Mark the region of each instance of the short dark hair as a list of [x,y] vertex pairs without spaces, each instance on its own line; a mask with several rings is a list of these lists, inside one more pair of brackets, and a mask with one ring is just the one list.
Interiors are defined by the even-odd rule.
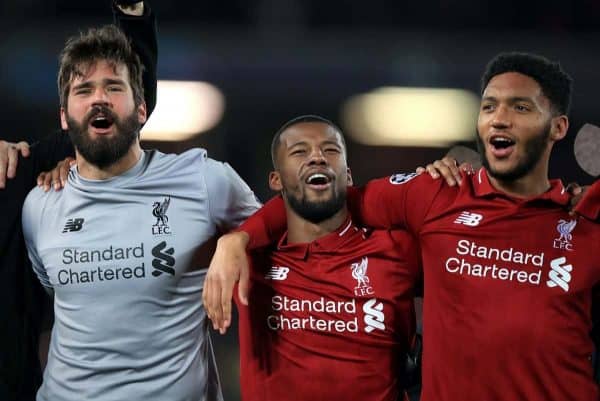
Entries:
[[280,144],[280,138],[283,132],[289,128],[295,125],[303,123],[322,123],[328,125],[333,128],[339,133],[345,153],[346,147],[345,140],[342,131],[336,124],[329,120],[323,117],[316,115],[302,115],[297,117],[293,118],[282,125],[275,134],[272,140],[271,147],[271,154],[273,166],[276,168],[276,159],[277,149]]
[[92,28],[68,39],[59,57],[60,63],[58,77],[58,84],[61,107],[66,107],[71,81],[74,77],[84,76],[90,66],[101,60],[107,61],[115,70],[118,64],[124,64],[128,68],[130,84],[136,106],[144,102],[144,91],[142,81],[142,75],[143,67],[138,56],[134,51],[128,39],[120,29],[113,25],[108,25],[98,28]]
[[528,53],[508,52],[495,56],[488,64],[481,80],[481,93],[483,93],[492,78],[498,75],[509,72],[516,72],[527,76],[533,79],[540,85],[542,92],[550,101],[554,112],[560,115],[569,113],[571,99],[572,85],[572,78],[564,71],[559,63],[551,61],[543,56]]

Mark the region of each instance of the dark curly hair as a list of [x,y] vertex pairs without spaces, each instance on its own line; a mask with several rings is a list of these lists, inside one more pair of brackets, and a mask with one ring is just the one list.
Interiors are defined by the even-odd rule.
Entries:
[[128,68],[130,85],[132,90],[136,107],[144,101],[144,93],[142,81],[142,75],[143,67],[138,56],[133,50],[128,39],[120,29],[113,25],[107,25],[100,28],[92,28],[68,39],[59,57],[60,63],[58,77],[58,84],[61,107],[66,107],[70,84],[73,78],[84,76],[91,65],[100,60],[106,60],[115,70],[118,64],[123,64]]
[[560,115],[569,113],[571,99],[572,85],[572,79],[562,68],[558,62],[551,61],[544,57],[538,55],[527,53],[510,52],[506,53],[502,53],[493,58],[488,64],[481,80],[481,93],[483,93],[489,82],[492,78],[498,75],[509,72],[516,72],[527,76],[533,79],[540,85],[542,92],[550,101],[552,105],[553,113]]

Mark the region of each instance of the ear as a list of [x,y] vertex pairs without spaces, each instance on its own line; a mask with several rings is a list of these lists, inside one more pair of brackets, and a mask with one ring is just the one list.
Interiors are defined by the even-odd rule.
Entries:
[[351,170],[348,166],[347,168],[347,182],[348,186],[350,186],[354,185],[353,182],[352,173],[351,175]]
[[60,112],[61,128],[64,130],[68,130],[68,126],[67,117],[66,111],[64,107],[62,107],[60,108]]
[[566,135],[569,127],[569,123],[567,115],[561,115],[556,117],[552,118],[551,123],[551,131],[550,136],[553,141],[558,141],[563,139]]
[[278,171],[273,171],[269,173],[269,186],[271,190],[278,192],[282,191],[283,187],[281,181],[281,177]]
[[147,118],[147,112],[146,105],[145,101],[141,101],[143,102],[137,107],[138,121],[140,124],[144,124],[146,122]]

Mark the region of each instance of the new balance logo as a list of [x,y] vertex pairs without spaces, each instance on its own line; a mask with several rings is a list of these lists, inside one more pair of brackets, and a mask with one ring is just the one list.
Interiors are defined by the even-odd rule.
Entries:
[[477,226],[483,218],[483,215],[480,214],[463,211],[456,219],[454,222],[456,224],[461,224],[469,226]]
[[550,280],[547,281],[547,286],[551,288],[558,286],[566,292],[569,290],[569,283],[571,280],[571,273],[573,269],[573,266],[569,264],[565,264],[566,262],[566,257],[561,257],[551,261],[550,264],[552,270],[550,270],[549,275]]
[[73,219],[68,219],[63,229],[62,233],[80,231],[82,228],[84,222],[84,218],[71,218]]
[[363,310],[365,314],[364,321],[366,325],[365,330],[368,334],[377,329],[380,330],[385,330],[385,324],[384,326],[385,316],[383,310],[383,303],[377,301],[377,299],[369,299],[363,306]]
[[290,270],[288,267],[278,266],[273,266],[265,275],[265,279],[269,280],[277,280],[281,281],[286,279],[288,274]]
[[176,260],[172,255],[174,254],[174,248],[171,247],[166,250],[167,244],[164,240],[152,249],[152,255],[156,258],[152,260],[152,265],[155,270],[151,273],[154,277],[158,277],[164,273],[174,276],[175,272],[174,267]]

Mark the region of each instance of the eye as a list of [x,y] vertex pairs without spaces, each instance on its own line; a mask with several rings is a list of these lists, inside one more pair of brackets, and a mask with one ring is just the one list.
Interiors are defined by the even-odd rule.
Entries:
[[107,90],[110,92],[121,92],[123,90],[121,86],[116,85],[112,85],[107,88]]
[[483,111],[490,112],[488,111],[493,111],[495,107],[494,106],[493,104],[488,103],[484,103],[483,105],[482,103],[481,110]]
[[294,155],[302,155],[306,153],[305,149],[297,149],[295,150],[294,150],[289,154]]
[[324,152],[329,153],[335,154],[339,154],[340,152],[341,151],[337,148],[333,147],[329,147],[324,149]]
[[527,105],[521,104],[517,104],[516,106],[515,104],[515,109],[520,112],[526,112],[530,110],[530,107]]
[[76,90],[75,91],[75,95],[84,95],[92,93],[90,88],[81,88]]

